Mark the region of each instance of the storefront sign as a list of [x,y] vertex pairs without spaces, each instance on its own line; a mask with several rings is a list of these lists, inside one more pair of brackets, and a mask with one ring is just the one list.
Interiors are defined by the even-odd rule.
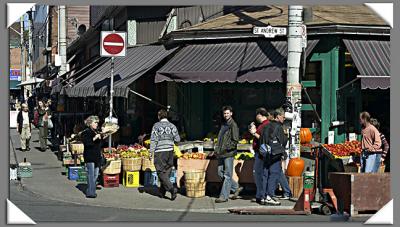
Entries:
[[10,80],[21,81],[21,70],[19,69],[10,69]]
[[278,35],[278,36],[282,36],[287,34],[287,29],[283,27],[276,27],[268,26],[266,27],[254,27],[253,30],[253,34],[258,34],[263,35],[267,38],[273,38]]

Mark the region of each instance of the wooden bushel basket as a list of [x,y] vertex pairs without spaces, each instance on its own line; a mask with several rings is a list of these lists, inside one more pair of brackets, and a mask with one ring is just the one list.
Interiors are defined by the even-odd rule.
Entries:
[[121,160],[110,160],[112,161],[107,161],[107,163],[105,167],[103,169],[103,173],[106,174],[119,174],[121,171]]
[[187,197],[194,198],[204,197],[205,195],[206,182],[201,182],[190,183],[186,182],[185,184],[186,190],[186,193]]
[[184,171],[185,183],[195,183],[204,182],[205,180],[206,172],[202,170],[191,170],[187,171]]
[[83,154],[84,150],[84,144],[82,143],[70,143],[70,150],[72,154]]
[[142,171],[152,171],[152,172],[156,171],[155,165],[154,164],[150,159],[144,158],[142,160]]
[[141,170],[142,164],[142,158],[123,158],[122,161],[122,167],[124,171],[137,171]]

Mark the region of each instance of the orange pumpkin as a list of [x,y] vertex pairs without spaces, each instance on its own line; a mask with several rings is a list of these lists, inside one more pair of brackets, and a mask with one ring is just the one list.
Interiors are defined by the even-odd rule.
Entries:
[[305,164],[304,165],[304,160],[298,157],[297,158],[293,158],[289,160],[288,166],[287,169],[287,175],[290,176],[301,176],[303,172]]
[[312,139],[312,134],[309,128],[301,128],[300,131],[300,140],[301,144],[303,144],[310,143]]

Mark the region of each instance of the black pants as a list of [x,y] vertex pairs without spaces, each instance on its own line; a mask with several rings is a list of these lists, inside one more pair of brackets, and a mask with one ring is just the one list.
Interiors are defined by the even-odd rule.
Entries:
[[165,191],[169,191],[170,192],[172,191],[174,187],[172,183],[170,181],[170,175],[172,170],[174,153],[173,151],[165,151],[163,152],[156,152],[154,156],[154,165],[155,165],[158,177],[160,180],[161,185],[160,187],[165,189]]

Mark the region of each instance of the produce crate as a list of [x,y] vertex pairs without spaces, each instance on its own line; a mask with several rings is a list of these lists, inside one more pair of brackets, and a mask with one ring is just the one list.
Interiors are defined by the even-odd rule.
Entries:
[[341,212],[345,211],[352,216],[370,215],[375,213],[379,210],[391,200],[390,173],[329,173],[329,180],[338,202],[338,206]]
[[128,171],[124,171],[123,174],[123,185],[126,187],[132,187],[134,188],[139,187],[139,171],[133,171],[135,172]]
[[170,177],[170,181],[172,184],[176,184],[176,180],[177,176],[176,174],[177,174],[175,169],[174,168],[171,172]]
[[156,169],[153,162],[150,159],[144,158],[142,160],[142,170],[145,171],[156,171]]
[[83,168],[80,166],[70,166],[68,169],[68,179],[71,180],[78,180],[79,176],[79,171],[83,171]]
[[17,172],[17,176],[21,178],[31,178],[33,173],[32,174],[33,170],[31,164],[28,162],[21,162],[23,163],[19,163],[19,164]]
[[85,169],[83,168],[80,170],[78,170],[78,179],[75,181],[80,182],[86,182],[87,180],[87,173]]
[[69,165],[73,165],[77,164],[75,165],[80,165],[81,163],[82,162],[78,159],[77,159],[75,164],[75,160],[71,158],[72,159],[64,159],[63,161],[63,165],[65,166]]
[[303,177],[301,176],[287,176],[288,180],[288,184],[292,193],[292,197],[297,199],[298,198],[299,198],[303,191]]
[[103,173],[106,174],[119,174],[121,171],[121,160],[107,160],[107,163],[105,167],[103,167]]
[[122,166],[124,171],[140,171],[142,166],[142,158],[123,158],[122,161]]
[[102,177],[102,183],[103,187],[107,188],[114,187],[119,187],[119,174],[103,174]]
[[146,187],[158,187],[160,184],[158,177],[157,172],[153,171],[145,171],[144,174],[143,186]]

